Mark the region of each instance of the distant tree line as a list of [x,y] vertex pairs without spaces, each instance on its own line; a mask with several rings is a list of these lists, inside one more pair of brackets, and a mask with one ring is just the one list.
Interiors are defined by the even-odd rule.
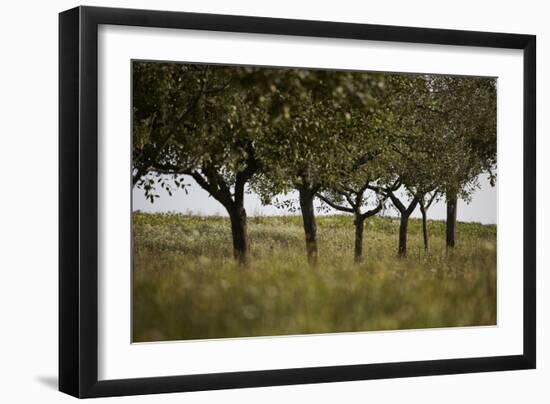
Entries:
[[457,199],[470,199],[480,174],[487,173],[492,186],[496,180],[496,79],[420,74],[399,74],[144,62],[133,62],[133,186],[142,189],[151,201],[158,197],[157,190],[163,187],[170,195],[176,187],[185,188],[184,176],[190,176],[227,210],[231,224],[234,258],[243,265],[248,261],[247,214],[244,206],[245,190],[250,189],[257,193],[264,203],[275,203],[276,196],[293,190],[298,192],[308,260],[313,265],[317,264],[318,254],[314,201],[317,197],[323,205],[353,215],[355,230],[355,261],[362,260],[364,222],[391,203],[400,214],[398,254],[405,257],[407,250],[407,225],[412,213],[418,206],[422,215],[424,247],[429,248],[427,214],[434,201],[444,199],[447,205],[446,245],[454,248],[456,241]]

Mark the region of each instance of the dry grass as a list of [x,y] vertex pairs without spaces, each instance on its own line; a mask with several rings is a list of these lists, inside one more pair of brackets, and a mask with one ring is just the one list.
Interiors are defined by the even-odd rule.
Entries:
[[326,216],[318,218],[320,261],[319,268],[309,268],[305,258],[303,234],[300,217],[258,217],[249,219],[249,232],[251,248],[251,266],[245,269],[235,265],[232,258],[230,229],[227,218],[177,215],[134,213],[133,336],[135,342],[152,341],[380,330],[485,325],[496,324],[496,226],[471,223],[459,223],[457,232],[458,246],[448,254],[444,245],[444,222],[434,221],[429,222],[432,246],[429,255],[423,252],[420,221],[412,219],[409,228],[409,255],[405,260],[396,257],[398,223],[394,218],[375,217],[366,222],[364,247],[365,261],[359,265],[353,263],[353,225],[350,216]]

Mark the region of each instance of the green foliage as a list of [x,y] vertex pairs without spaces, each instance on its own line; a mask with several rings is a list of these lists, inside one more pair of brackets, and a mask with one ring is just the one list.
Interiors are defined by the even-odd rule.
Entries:
[[253,184],[253,188],[267,201],[279,193],[302,186],[315,188],[337,182],[358,160],[372,153],[376,142],[374,130],[369,130],[369,114],[375,110],[377,101],[375,96],[384,90],[384,75],[375,73],[288,69],[258,69],[254,90],[258,100],[269,112],[269,132],[268,141],[258,145],[258,154],[264,163],[262,175]]
[[[485,78],[427,75],[417,76],[392,76],[392,82],[397,84],[396,97],[392,97],[391,103],[397,112],[396,121],[400,127],[393,127],[396,139],[391,146],[397,154],[390,158],[394,163],[405,187],[412,193],[423,195],[434,190],[458,194],[467,201],[477,186],[476,180],[480,174],[487,172],[494,184],[496,163],[496,79]],[[411,92],[406,92],[401,89],[404,84]]]
[[235,173],[245,170],[251,153],[260,167],[254,189],[267,198],[303,182],[316,182],[330,188],[343,182],[363,185],[365,177],[386,184],[399,178],[404,186],[412,192],[426,193],[438,188],[454,188],[466,198],[469,193],[468,185],[482,172],[487,172],[494,181],[496,162],[496,79],[427,75],[410,75],[295,69],[282,69],[143,62],[133,62],[133,157],[136,180],[147,192],[156,186],[147,175],[164,171],[175,174],[213,167],[230,186],[235,182]]
[[352,218],[348,215],[318,217],[320,252],[318,268],[311,271],[303,254],[303,236],[300,216],[254,217],[249,220],[252,261],[247,269],[233,263],[228,218],[157,214],[134,213],[133,341],[144,341],[337,332],[484,325],[496,324],[496,226],[471,223],[457,223],[462,243],[451,252],[446,252],[443,239],[445,224],[439,221],[430,221],[433,243],[429,255],[425,254],[422,245],[420,220],[410,219],[410,253],[406,259],[397,259],[394,253],[398,220],[386,217],[372,217],[367,223],[365,230],[367,260],[360,264],[354,264],[351,249],[353,243]]
[[179,188],[179,180],[176,175],[173,182],[162,178],[155,178],[150,172],[153,165],[159,162],[165,163],[170,157],[170,151],[176,147],[175,137],[180,134],[188,132],[187,127],[189,121],[195,118],[199,101],[204,90],[205,79],[207,70],[205,66],[146,62],[133,62],[132,78],[133,82],[132,93],[133,123],[133,133],[132,137],[133,147],[133,185],[144,189],[147,198],[152,201],[158,196],[155,191],[156,186],[160,186],[171,193],[173,183]]
[[181,175],[199,176],[205,181],[198,183],[223,204],[230,204],[229,188],[235,187],[238,173],[243,173],[257,163],[254,156],[254,143],[261,142],[260,136],[264,133],[260,128],[265,128],[265,110],[246,100],[247,96],[240,83],[247,70],[234,67],[170,63],[134,62],[133,67],[133,155],[135,184],[145,190],[147,196],[154,200],[156,186],[166,187],[171,182],[163,180],[166,175],[172,176],[182,186]]

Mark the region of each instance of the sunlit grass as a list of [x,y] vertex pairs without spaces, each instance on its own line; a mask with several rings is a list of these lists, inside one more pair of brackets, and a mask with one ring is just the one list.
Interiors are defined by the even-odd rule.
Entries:
[[133,341],[216,338],[441,327],[487,325],[496,324],[496,226],[459,222],[457,232],[458,247],[447,253],[444,243],[444,221],[429,221],[431,250],[427,255],[422,246],[421,221],[412,219],[409,228],[409,253],[406,259],[396,258],[398,221],[392,218],[375,217],[365,223],[364,262],[358,265],[353,262],[353,233],[352,218],[348,216],[323,216],[318,218],[319,266],[313,269],[307,265],[300,217],[256,217],[248,219],[252,262],[246,269],[235,265],[232,257],[230,228],[227,218],[177,215],[134,213],[133,326]]

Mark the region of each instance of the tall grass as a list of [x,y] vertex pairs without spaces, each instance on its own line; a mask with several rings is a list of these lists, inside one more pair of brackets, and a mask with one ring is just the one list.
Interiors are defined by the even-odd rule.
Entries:
[[409,226],[409,251],[406,259],[396,257],[398,221],[392,218],[375,217],[365,223],[364,262],[358,265],[353,262],[353,233],[352,217],[342,215],[318,217],[319,267],[313,268],[307,264],[301,218],[292,216],[276,217],[255,217],[248,219],[252,262],[248,268],[237,267],[232,258],[230,226],[227,218],[164,214],[134,213],[133,324],[133,340],[137,342],[184,339],[217,338],[379,330],[485,325],[496,324],[496,226],[471,223],[458,223],[457,233],[458,247],[447,252],[444,243],[444,221],[429,221],[431,249],[427,255],[423,250],[420,220],[411,219]]

